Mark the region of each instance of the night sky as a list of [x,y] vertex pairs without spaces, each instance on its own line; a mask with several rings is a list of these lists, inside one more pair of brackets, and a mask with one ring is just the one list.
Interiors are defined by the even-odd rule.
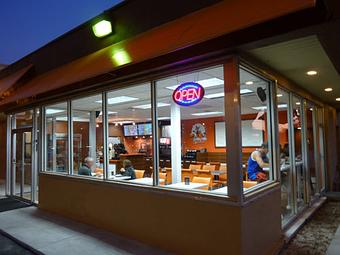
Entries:
[[105,10],[122,1],[120,0],[11,0],[5,1],[0,1],[0,22],[1,26],[0,45],[0,64],[10,64],[39,48],[68,31],[74,28],[93,17],[101,13]]

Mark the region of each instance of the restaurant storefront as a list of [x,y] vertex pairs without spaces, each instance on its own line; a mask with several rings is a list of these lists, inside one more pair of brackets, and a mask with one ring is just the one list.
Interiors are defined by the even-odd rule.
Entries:
[[[114,79],[88,83],[81,89],[72,87],[66,92],[61,86],[56,95],[48,94],[49,89],[40,92],[42,96],[18,105],[7,113],[7,142],[6,191],[8,195],[33,202],[43,209],[175,252],[193,254],[207,253],[220,254],[227,250],[229,254],[273,254],[283,242],[282,231],[290,227],[298,217],[322,197],[327,185],[327,173],[326,126],[329,121],[324,111],[329,106],[304,90],[293,86],[270,68],[263,67],[243,54],[235,51],[196,53],[190,59],[177,56],[175,62],[168,57],[163,64],[146,65],[138,71],[138,76],[129,77],[129,68],[134,62],[133,47],[128,46],[111,54],[120,74],[111,74]],[[74,62],[27,84],[27,88],[40,89],[38,85],[51,78],[72,76],[71,70],[79,70],[79,63]],[[95,69],[102,63],[92,55],[86,62]],[[252,164],[259,164],[261,174],[253,173]],[[262,160],[256,159],[258,152]],[[94,56],[103,54],[102,50]],[[51,87],[57,89],[55,82]]]

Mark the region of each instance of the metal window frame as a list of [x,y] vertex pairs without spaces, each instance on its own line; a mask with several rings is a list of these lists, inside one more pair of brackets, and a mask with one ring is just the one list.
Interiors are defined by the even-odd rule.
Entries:
[[68,173],[69,175],[73,175],[74,170],[73,163],[73,117],[72,106],[72,102],[71,100],[67,100],[67,136],[68,134],[67,140],[68,146],[67,144],[68,152],[68,160],[67,164],[68,168]]
[[7,115],[7,125],[6,144],[7,149],[6,152],[6,174],[5,193],[8,197],[9,196],[12,194],[11,189],[12,191],[11,185],[12,187],[11,183],[12,177],[11,179],[12,160],[11,156],[12,152],[11,129],[12,131],[12,115]]
[[306,112],[306,108],[307,100],[304,98],[302,98],[301,103],[301,117],[302,123],[301,132],[302,148],[303,156],[303,160],[304,188],[304,194],[305,194],[304,198],[305,202],[305,206],[307,206],[310,200],[310,193],[309,188],[308,181],[310,178],[309,167],[308,156],[307,135],[307,120],[306,116],[307,116]]
[[152,136],[153,156],[153,186],[159,186],[159,135],[158,120],[157,99],[157,85],[156,81],[151,81],[151,102],[152,132]]
[[109,125],[108,121],[107,96],[107,92],[105,91],[103,92],[102,93],[102,118],[103,138],[103,180],[107,180],[109,175],[108,174],[109,163],[108,148],[108,135]]

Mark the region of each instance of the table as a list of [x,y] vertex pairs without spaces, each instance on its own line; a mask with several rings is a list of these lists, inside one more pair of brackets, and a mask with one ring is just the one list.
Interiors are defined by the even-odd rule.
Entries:
[[110,180],[129,180],[132,178],[129,176],[124,176],[120,174],[116,174],[118,175],[114,175],[108,178]]
[[187,185],[183,182],[179,183],[176,183],[168,185],[165,185],[165,187],[179,189],[194,189],[206,187],[208,186],[208,184],[200,183],[195,183],[191,182]]
[[[153,178],[147,177],[143,177],[145,178],[141,178],[129,180],[129,182],[139,184],[149,185],[153,185]],[[164,179],[161,179],[160,177],[159,182],[164,182]]]

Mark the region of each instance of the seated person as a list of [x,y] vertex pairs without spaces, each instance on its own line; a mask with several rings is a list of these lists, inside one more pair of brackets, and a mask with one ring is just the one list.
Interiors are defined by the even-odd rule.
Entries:
[[248,178],[253,181],[255,181],[262,182],[267,180],[267,176],[263,170],[264,167],[268,167],[269,166],[268,159],[266,154],[268,153],[268,145],[269,144],[265,143],[260,148],[252,152],[248,160]]
[[78,171],[78,175],[82,175],[91,176],[92,174],[92,170],[91,170],[94,164],[94,162],[93,158],[89,157],[86,157],[84,161],[84,162],[83,166],[80,167]]
[[124,176],[130,176],[132,180],[133,179],[136,179],[135,171],[130,160],[124,160],[123,163],[123,167],[120,171],[120,173]]

